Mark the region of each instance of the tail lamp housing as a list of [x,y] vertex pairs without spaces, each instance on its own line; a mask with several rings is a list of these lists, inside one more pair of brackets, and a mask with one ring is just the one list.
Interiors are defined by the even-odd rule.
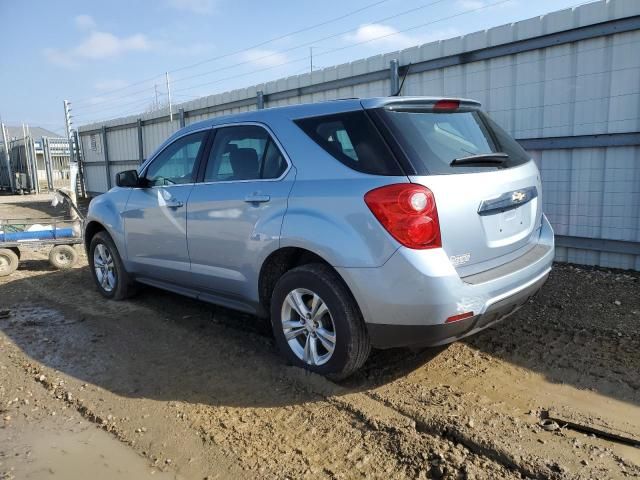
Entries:
[[413,249],[427,249],[438,248],[442,247],[438,214],[434,195],[427,187],[409,183],[388,185],[369,191],[364,198],[365,202],[375,217],[390,234],[399,242],[406,247]]

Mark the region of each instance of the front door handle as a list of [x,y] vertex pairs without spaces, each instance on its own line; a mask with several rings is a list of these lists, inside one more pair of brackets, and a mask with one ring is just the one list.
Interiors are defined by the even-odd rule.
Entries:
[[176,200],[171,200],[166,202],[166,206],[169,208],[179,208],[184,206],[184,204],[182,201]]
[[261,195],[253,194],[245,197],[244,201],[250,203],[262,203],[269,202],[270,200],[270,195]]

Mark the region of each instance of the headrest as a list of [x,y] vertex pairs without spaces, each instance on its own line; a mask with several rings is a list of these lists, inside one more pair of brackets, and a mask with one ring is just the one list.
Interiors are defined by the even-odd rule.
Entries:
[[234,175],[234,179],[239,180],[256,179],[259,175],[259,163],[258,156],[255,150],[251,148],[238,148],[231,151],[229,158]]

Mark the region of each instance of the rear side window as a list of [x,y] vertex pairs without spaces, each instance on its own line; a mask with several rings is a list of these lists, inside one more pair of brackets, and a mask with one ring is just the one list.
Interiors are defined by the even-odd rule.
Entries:
[[258,126],[250,125],[241,125],[221,128],[217,129],[205,172],[204,181],[209,182],[269,179],[279,178],[286,170],[287,164],[282,154],[266,130]]
[[378,131],[364,111],[356,111],[324,116],[300,119],[295,122],[311,139],[343,164],[354,170],[375,175],[403,175],[402,171]]
[[[521,165],[529,161],[530,157],[513,138],[485,114],[478,110],[468,110],[440,112],[428,111],[423,112],[379,109],[375,113],[376,118],[381,120],[382,128],[387,128],[393,138],[408,158],[418,175],[437,174],[456,174],[509,168]],[[504,152],[509,156],[501,165],[491,164],[480,164],[450,165],[453,160],[471,156]]]

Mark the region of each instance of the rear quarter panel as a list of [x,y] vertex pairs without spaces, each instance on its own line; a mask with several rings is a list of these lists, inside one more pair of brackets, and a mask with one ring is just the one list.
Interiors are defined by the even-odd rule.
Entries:
[[382,177],[363,175],[362,179],[340,179],[296,180],[290,196],[288,209],[284,219],[281,238],[281,247],[298,247],[307,249],[319,255],[335,267],[378,267],[385,263],[397,249],[399,245],[384,229],[370,211],[364,201],[364,196],[369,190],[391,183],[406,183],[406,177]]

